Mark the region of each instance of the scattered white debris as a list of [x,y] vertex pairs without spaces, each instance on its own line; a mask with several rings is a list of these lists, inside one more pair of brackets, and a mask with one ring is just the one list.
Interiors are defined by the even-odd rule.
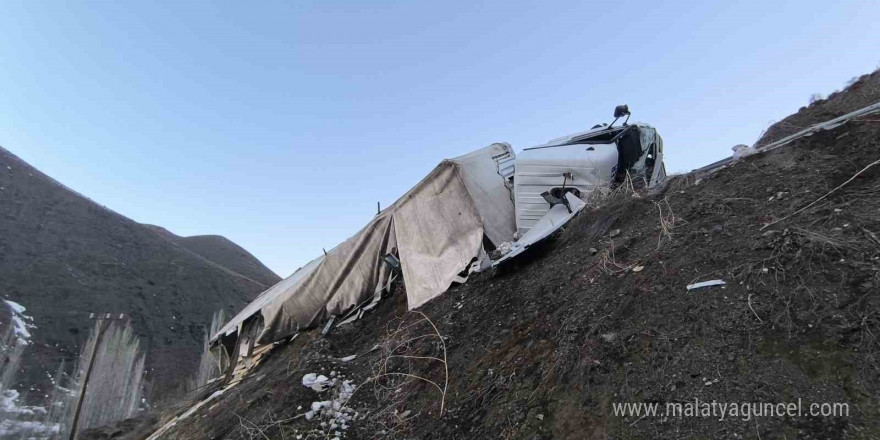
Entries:
[[733,159],[736,160],[755,154],[758,152],[755,148],[743,144],[739,144],[732,147],[733,152]]
[[329,430],[337,430],[334,434],[340,439],[358,414],[354,409],[345,406],[355,391],[355,387],[350,380],[344,380],[344,375],[340,372],[331,371],[331,376],[337,376],[331,379],[316,373],[305,374],[302,380],[303,385],[319,392],[332,391],[332,399],[312,402],[310,410],[304,414],[306,420],[318,419],[320,427],[325,427]]
[[332,402],[330,401],[321,401],[319,402],[312,402],[311,406],[312,412],[317,412],[326,407],[330,406]]
[[315,373],[308,373],[302,378],[302,382],[303,386],[309,387],[316,391],[320,392],[325,390],[332,381],[323,375],[318,375]]
[[721,286],[726,285],[725,281],[718,279],[712,280],[700,282],[688,285],[687,288],[688,291],[705,287],[717,286]]

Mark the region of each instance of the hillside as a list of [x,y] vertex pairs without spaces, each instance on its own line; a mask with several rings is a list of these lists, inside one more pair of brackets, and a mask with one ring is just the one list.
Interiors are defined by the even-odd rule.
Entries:
[[[677,176],[658,192],[633,194],[622,191],[579,216],[554,239],[497,272],[478,274],[414,312],[407,312],[403,287],[359,321],[336,329],[322,339],[316,329],[274,349],[263,364],[237,385],[171,428],[162,438],[266,439],[483,438],[559,439],[564,438],[877,438],[880,434],[880,340],[880,165],[864,169],[880,158],[880,123],[858,119],[843,126],[802,139],[768,153],[751,156],[711,174]],[[685,404],[695,401],[732,403],[846,403],[846,417],[681,417],[641,417],[614,414],[614,403]],[[300,383],[309,372],[347,380],[358,388],[350,398],[332,403],[332,391],[316,392]],[[727,285],[687,291],[689,283],[720,279]]]
[[765,131],[755,145],[762,146],[798,132],[814,124],[826,121],[863,108],[880,101],[880,68],[871,73],[856,77],[851,80],[843,91],[835,91],[826,98],[817,100],[802,108],[797,112],[772,125]]
[[[6,150],[0,147],[0,297],[20,303],[33,318],[32,341],[24,353],[23,372],[18,375],[16,388],[27,391],[31,400],[38,399],[49,392],[48,380],[60,364],[74,360],[94,323],[88,316],[93,312],[124,313],[130,317],[136,332],[149,348],[147,363],[148,379],[152,384],[151,400],[159,399],[184,383],[186,373],[196,368],[203,337],[203,327],[210,322],[212,312],[218,309],[237,310],[272,283],[275,277],[267,270],[242,275],[235,270],[262,267],[255,259],[232,243],[214,239],[204,252],[210,255],[201,255],[162,237],[152,230],[91,201],[45,175]],[[230,257],[222,256],[225,249],[235,252]],[[5,309],[0,321],[8,322]]]
[[217,264],[269,287],[281,280],[281,278],[264,265],[255,257],[242,247],[222,236],[214,235],[204,235],[185,237],[178,236],[159,226],[144,224],[144,226],[155,231],[167,239]]

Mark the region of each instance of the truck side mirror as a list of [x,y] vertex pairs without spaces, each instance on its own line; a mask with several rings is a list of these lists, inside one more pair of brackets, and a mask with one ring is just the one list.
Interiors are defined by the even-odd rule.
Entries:
[[626,116],[626,119],[623,124],[624,126],[627,124],[630,114],[628,107],[625,103],[624,105],[619,105],[615,107],[614,114],[614,120],[609,126],[609,128],[613,126],[616,121],[621,117]]

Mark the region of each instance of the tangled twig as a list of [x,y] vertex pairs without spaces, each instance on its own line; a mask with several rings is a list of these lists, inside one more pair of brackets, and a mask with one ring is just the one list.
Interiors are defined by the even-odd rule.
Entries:
[[665,198],[661,201],[666,204],[667,212],[664,216],[663,207],[660,202],[654,202],[659,212],[660,232],[657,246],[658,250],[664,238],[672,239],[672,230],[675,226],[676,218],[672,209],[668,202],[668,197],[663,197]]
[[756,312],[752,306],[751,300],[752,294],[749,294],[747,299],[748,305],[750,309],[759,321],[761,323],[763,323],[763,321],[760,317]]
[[862,173],[875,165],[880,164],[880,158],[860,170],[847,180],[824,195],[815,200],[809,204],[790,214],[778,220],[772,222],[761,227],[759,230],[763,230],[768,227],[786,220],[800,213],[813,206],[852,181]]
[[[256,435],[253,431],[257,431],[260,435],[267,440],[270,440],[263,430],[257,425],[249,420],[234,412],[233,413],[239,418],[240,427],[243,431],[249,434],[250,438],[254,438]],[[246,426],[244,422],[252,426],[252,428]]]
[[[368,383],[372,383],[383,390],[392,388],[380,383],[380,379],[392,377],[402,377],[426,382],[436,388],[441,394],[441,400],[440,417],[445,411],[445,398],[447,393],[449,377],[446,345],[443,337],[431,319],[421,311],[415,311],[411,313],[418,313],[423,318],[404,326],[403,319],[396,329],[391,331],[386,340],[395,344],[393,348],[387,351],[387,355],[379,362],[377,371],[362,384],[356,388],[346,403],[351,399],[358,390]],[[401,372],[389,371],[389,363],[393,359],[424,360],[443,363],[444,369],[444,380],[442,384],[428,378],[408,372]],[[413,342],[426,338],[438,338],[442,351],[442,359],[437,356],[406,354],[397,353]],[[399,342],[395,341],[396,337],[403,334],[407,330],[425,321],[431,325],[433,332],[409,338]]]

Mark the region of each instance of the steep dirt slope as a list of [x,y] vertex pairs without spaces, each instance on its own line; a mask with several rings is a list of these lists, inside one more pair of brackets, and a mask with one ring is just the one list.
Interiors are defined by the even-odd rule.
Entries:
[[182,237],[172,233],[166,229],[159,226],[143,224],[149,228],[175,243],[223,267],[252,279],[266,286],[272,286],[282,279],[264,265],[255,257],[242,247],[222,236],[214,235],[206,235]]
[[147,367],[155,398],[179,385],[197,364],[203,336],[203,326],[210,322],[212,312],[221,307],[233,312],[268,286],[241,275],[163,238],[150,229],[109,210],[66,188],[0,147],[0,297],[20,303],[34,319],[33,342],[25,353],[24,373],[19,375],[19,389],[28,390],[31,384],[37,385],[27,395],[37,399],[48,393],[47,372],[53,375],[60,362],[74,359],[94,322],[88,318],[91,312],[124,313],[131,317],[135,329],[149,348]]
[[761,146],[798,132],[814,124],[829,120],[868,106],[880,101],[880,68],[870,74],[866,74],[854,79],[843,91],[831,93],[826,99],[820,99],[802,108],[797,112],[774,124],[766,130],[755,145]]
[[[526,439],[593,438],[877,438],[880,434],[880,237],[880,166],[874,166],[815,204],[811,204],[880,157],[880,123],[859,121],[794,142],[773,152],[749,157],[711,175],[677,177],[655,194],[619,195],[600,207],[585,211],[552,241],[526,254],[504,270],[477,275],[422,307],[419,313],[407,312],[401,289],[358,323],[334,330],[324,339],[313,330],[274,350],[264,364],[243,382],[174,427],[164,438],[291,439],[345,438],[350,439],[397,438],[448,439],[520,438]],[[683,417],[644,417],[615,415],[614,403],[686,404],[698,398],[701,402],[846,403],[847,417]],[[300,385],[306,373],[344,376],[360,386],[347,405],[358,412],[348,429],[330,428],[328,417],[304,417],[313,404],[330,397]],[[725,286],[686,291],[687,284],[716,279],[727,281]],[[354,354],[360,355],[348,363],[339,359]]]

